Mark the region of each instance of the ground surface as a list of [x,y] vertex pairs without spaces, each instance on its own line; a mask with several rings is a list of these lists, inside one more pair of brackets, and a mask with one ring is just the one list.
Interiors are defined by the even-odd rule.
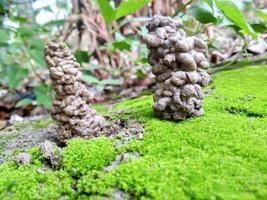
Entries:
[[[140,140],[134,139],[129,142],[117,145],[118,139],[101,138],[87,141],[77,139],[71,140],[63,152],[63,160],[61,168],[55,171],[44,167],[44,161],[37,147],[30,150],[34,161],[28,166],[17,167],[12,160],[0,165],[0,199],[103,199],[103,197],[110,197],[114,199],[203,199],[267,199],[267,67],[259,66],[221,72],[213,76],[213,83],[207,90],[210,94],[205,99],[205,116],[199,118],[191,119],[179,123],[160,120],[154,117],[151,109],[152,97],[148,96],[118,104],[110,113],[114,117],[126,119],[133,118],[144,124],[144,138]],[[106,111],[105,107],[99,107],[99,111]],[[116,111],[124,111],[117,115]]]

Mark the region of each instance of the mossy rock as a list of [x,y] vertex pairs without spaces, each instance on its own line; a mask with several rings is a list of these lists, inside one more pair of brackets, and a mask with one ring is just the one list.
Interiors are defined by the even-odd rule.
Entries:
[[[83,141],[75,139],[70,141],[64,151],[63,166],[60,170],[45,172],[41,175],[35,171],[40,167],[40,161],[27,167],[6,167],[7,163],[1,166],[0,173],[5,179],[0,182],[0,199],[10,199],[19,195],[19,190],[22,190],[22,197],[26,197],[20,185],[28,183],[30,190],[25,193],[31,195],[29,199],[35,199],[43,195],[42,199],[53,199],[66,196],[71,199],[103,199],[106,195],[115,198],[115,189],[128,194],[130,198],[137,199],[223,199],[227,200],[236,199],[267,199],[267,66],[257,66],[231,70],[218,73],[213,76],[213,84],[207,89],[209,93],[204,102],[205,115],[201,117],[178,122],[162,120],[154,117],[152,109],[152,96],[146,96],[118,104],[113,110],[113,112],[124,110],[128,118],[134,118],[144,124],[144,140],[133,140],[124,147],[127,151],[139,152],[141,156],[138,160],[131,160],[122,163],[110,173],[103,170],[105,166],[110,164],[118,151],[113,145],[114,140],[103,138],[87,141]],[[57,187],[62,182],[65,187]],[[50,196],[42,191],[51,192]],[[73,174],[73,169],[79,172]],[[125,115],[121,116],[125,119]]]

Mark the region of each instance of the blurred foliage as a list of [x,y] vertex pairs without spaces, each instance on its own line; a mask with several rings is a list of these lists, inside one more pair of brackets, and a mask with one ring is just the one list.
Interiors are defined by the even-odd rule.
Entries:
[[[39,78],[39,81],[30,85],[34,98],[25,97],[17,103],[17,107],[22,107],[26,105],[35,103],[46,108],[51,108],[51,99],[52,87],[45,82],[48,77],[41,76],[45,73],[38,74],[46,70],[46,65],[43,57],[43,51],[45,43],[55,37],[65,23],[65,19],[60,18],[51,20],[43,24],[37,23],[36,19],[40,13],[47,12],[55,15],[55,11],[52,6],[56,6],[58,10],[68,10],[71,1],[56,0],[56,5],[50,5],[39,8],[30,8],[28,10],[20,5],[7,3],[10,1],[0,0],[0,85],[4,88],[11,92],[20,91],[25,81],[31,76]],[[148,20],[148,16],[138,17],[126,17],[142,8],[152,2],[152,0],[122,0],[119,5],[115,6],[114,1],[104,0],[94,0],[98,5],[100,10],[107,25],[109,34],[113,38],[112,42],[105,43],[99,50],[106,50],[109,57],[114,53],[119,52],[121,57],[128,60],[131,65],[108,69],[111,74],[107,80],[100,80],[95,77],[92,72],[99,67],[99,63],[95,63],[91,60],[91,56],[90,52],[79,50],[75,51],[75,56],[78,62],[85,65],[85,74],[83,77],[84,81],[95,85],[98,90],[102,91],[106,85],[111,85],[115,86],[123,84],[120,77],[123,71],[133,71],[138,78],[143,79],[147,77],[147,49],[139,40],[138,36],[146,33],[145,26],[141,25],[135,29],[136,34],[122,35],[121,28],[133,22],[144,22]],[[221,27],[229,27],[236,31],[236,33],[244,38],[248,37],[256,39],[259,39],[259,34],[267,32],[266,21],[267,23],[267,10],[261,9],[256,9],[253,5],[251,0],[240,0],[236,1],[226,0],[190,0],[186,6],[177,9],[176,13],[183,21],[185,26],[192,31],[191,35],[203,32],[206,27],[211,24]],[[249,18],[244,15],[248,10],[254,16]],[[131,56],[133,52],[138,55],[135,57]],[[187,6],[190,9],[183,9]]]
[[[205,0],[203,1],[195,1],[190,9],[189,8],[188,14],[194,16],[196,20],[203,24],[211,24],[228,27],[226,26],[232,27],[236,30],[238,34],[244,36],[251,35],[254,39],[258,38],[258,32],[266,32],[267,30],[266,24],[267,14],[266,10],[256,9],[253,5],[251,0],[240,0],[236,1],[226,0]],[[245,10],[248,10],[256,15],[251,19],[246,19],[243,13]]]
[[113,8],[108,0],[97,0],[101,12],[104,18],[106,23],[110,25],[114,20],[118,20],[119,19],[135,12],[136,11],[137,11],[153,0],[123,0],[119,5],[117,8]]
[[66,9],[65,1],[56,1],[56,5],[53,4],[35,9],[31,8],[31,4],[11,4],[6,1],[0,0],[0,52],[1,50],[0,59],[0,84],[6,87],[11,92],[16,91],[14,90],[20,91],[22,82],[27,80],[30,75],[40,78],[39,82],[33,83],[33,87],[34,99],[28,98],[22,99],[18,102],[17,107],[28,105],[35,100],[37,104],[47,108],[51,108],[51,102],[50,97],[51,89],[50,85],[45,84],[45,80],[42,80],[42,74],[38,74],[47,66],[43,58],[43,51],[45,43],[53,36],[55,32],[59,31],[64,23],[64,20],[51,20],[44,24],[37,23],[36,19],[40,13],[45,11],[50,13],[54,12],[51,6],[55,6],[59,9]]

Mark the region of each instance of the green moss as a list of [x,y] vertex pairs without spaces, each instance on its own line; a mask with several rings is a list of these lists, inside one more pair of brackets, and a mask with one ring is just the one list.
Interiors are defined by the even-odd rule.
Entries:
[[50,172],[38,173],[36,168],[28,167],[20,167],[17,169],[13,169],[5,170],[5,174],[1,174],[2,179],[0,181],[0,199],[24,200],[29,199],[57,199],[61,197],[66,195],[70,197],[74,194],[71,188],[72,180],[66,173],[62,171],[54,172]]
[[97,138],[99,139],[88,140],[76,139],[70,140],[67,146],[64,150],[63,165],[66,170],[70,172],[75,176],[87,174],[91,170],[98,170],[109,164],[115,157],[115,151],[113,147],[113,142],[106,138]]
[[29,130],[42,129],[47,128],[52,124],[56,122],[50,117],[43,119],[30,122],[18,122],[14,124],[14,127],[18,130]]
[[101,113],[102,114],[107,114],[108,111],[109,113],[110,109],[108,109],[108,106],[104,104],[100,103],[96,104],[92,104],[92,107],[97,110],[97,112]]
[[266,67],[250,67],[245,69],[240,69],[232,71],[227,71],[219,73],[214,76],[214,84],[215,88],[214,93],[211,97],[207,99],[208,103],[213,105],[209,108],[213,108],[219,111],[227,111],[233,114],[242,114],[246,115],[250,117],[262,117],[267,116],[267,99],[266,90],[267,78]]
[[36,121],[33,121],[31,124],[33,129],[39,129],[48,128],[49,126],[50,125],[56,122],[50,117],[49,118]]
[[[121,153],[128,151],[140,152],[141,156],[139,160],[130,160],[122,163],[110,173],[104,172],[103,167],[110,164],[115,158],[115,151],[113,145],[113,141],[106,138],[102,138],[91,140],[72,139],[64,150],[63,169],[53,172],[46,172],[40,173],[36,170],[42,165],[42,159],[38,150],[32,150],[33,162],[29,166],[17,167],[14,163],[10,162],[0,166],[0,177],[8,177],[0,179],[0,199],[57,199],[62,196],[81,199],[101,199],[105,196],[112,196],[113,188],[118,188],[136,199],[223,199],[227,200],[236,199],[252,200],[257,199],[267,200],[267,67],[249,67],[245,68],[222,72],[214,75],[213,89],[208,97],[204,99],[205,113],[203,117],[189,119],[182,122],[177,122],[162,120],[155,118],[151,107],[153,102],[151,96],[146,96],[118,104],[111,112],[114,118],[134,118],[144,123],[144,140],[134,140],[118,148],[116,152]],[[77,190],[75,193],[72,189],[73,184]],[[104,111],[104,106],[99,109]]]
[[[140,152],[142,156],[139,160],[127,162],[122,164],[108,175],[98,175],[102,185],[116,179],[112,187],[118,187],[127,192],[137,199],[143,198],[156,199],[267,199],[267,115],[267,67],[248,67],[248,68],[235,70],[219,73],[214,76],[213,91],[205,100],[205,116],[184,121],[179,123],[162,120],[155,118],[151,109],[152,97],[148,96],[124,102],[118,105],[115,110],[126,110],[131,111],[130,116],[142,121],[145,126],[144,140],[140,141],[133,141],[128,146],[128,150]],[[88,177],[84,177],[84,183]]]
[[29,151],[32,156],[32,160],[30,165],[24,166],[17,166],[14,161],[9,161],[4,164],[0,165],[0,199],[24,200],[33,199],[58,199],[63,196],[66,196],[70,199],[75,193],[71,187],[74,182],[66,172],[62,171],[52,172],[54,171],[45,171],[41,172],[42,163],[42,158],[39,149],[35,148]]
[[99,171],[92,171],[87,174],[87,175],[82,177],[78,182],[77,186],[78,190],[79,193],[86,194],[90,196],[93,195],[104,195],[111,196],[112,192],[112,186],[116,185],[115,184],[115,178],[109,174],[107,173],[103,173]]

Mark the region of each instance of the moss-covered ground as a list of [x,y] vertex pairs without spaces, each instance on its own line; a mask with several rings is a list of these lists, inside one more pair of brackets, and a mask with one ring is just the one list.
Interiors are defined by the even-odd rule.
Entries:
[[[87,141],[76,139],[70,141],[63,153],[63,162],[61,167],[58,171],[42,170],[43,161],[37,148],[32,150],[33,162],[28,166],[18,167],[11,161],[0,166],[0,199],[101,199],[108,196],[112,197],[115,188],[128,194],[134,199],[223,199],[227,200],[236,199],[241,200],[267,199],[267,67],[259,66],[221,72],[214,75],[212,85],[207,89],[210,93],[204,102],[206,114],[202,117],[190,119],[180,122],[172,122],[158,119],[154,117],[151,107],[152,103],[152,97],[148,96],[126,101],[117,105],[112,112],[124,110],[128,113],[117,117],[134,118],[143,123],[145,128],[143,140],[134,140],[129,143],[114,149],[114,139],[101,138]],[[102,169],[115,159],[116,154],[127,151],[139,152],[141,156],[138,160],[129,160],[122,163],[110,173]]]

